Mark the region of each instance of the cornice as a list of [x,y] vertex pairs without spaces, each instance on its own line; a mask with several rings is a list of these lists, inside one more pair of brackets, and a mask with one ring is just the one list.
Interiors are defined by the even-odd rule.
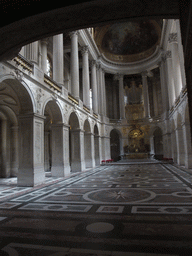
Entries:
[[162,50],[161,50],[159,46],[158,45],[153,55],[144,60],[139,61],[132,63],[117,63],[107,60],[102,54],[100,61],[101,64],[107,72],[113,73],[126,74],[133,74],[140,73],[145,70],[149,70],[152,69],[157,66],[159,61],[161,61]]

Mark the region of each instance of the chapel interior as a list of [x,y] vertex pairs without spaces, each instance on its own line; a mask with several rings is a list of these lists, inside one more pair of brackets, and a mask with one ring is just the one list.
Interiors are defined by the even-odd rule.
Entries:
[[[2,238],[0,249],[3,255],[48,255],[68,255],[72,256],[89,255],[132,255],[136,256],[171,255],[182,256],[192,252],[190,224],[192,188],[191,181],[192,158],[191,135],[191,92],[189,88],[190,74],[186,57],[186,45],[183,40],[182,20],[178,17],[165,17],[152,15],[128,19],[124,18],[97,23],[91,10],[90,26],[81,25],[68,29],[58,29],[59,33],[52,32],[56,25],[51,18],[43,21],[45,28],[49,27],[49,32],[23,43],[9,55],[0,52],[0,234]],[[133,238],[138,241],[125,244],[122,241],[127,237],[131,238],[125,230],[132,232],[129,221],[139,225],[150,224],[143,233],[134,234]],[[85,220],[80,224],[63,224],[65,240],[59,240],[59,225],[56,220],[63,222],[67,218],[74,223],[81,219]],[[121,239],[122,246],[106,242],[106,248],[99,239],[117,239]],[[37,222],[38,218],[43,220],[50,219],[50,231],[42,221]],[[25,224],[29,234],[37,232],[30,241],[30,235],[24,235]],[[88,218],[97,218],[97,213],[101,221],[90,222]],[[86,241],[75,240],[77,236],[92,240]],[[14,216],[21,217],[25,222],[15,221]],[[46,230],[44,237],[38,229],[38,224],[40,229]],[[10,233],[20,229],[20,236]],[[154,235],[157,247],[151,242]],[[32,224],[27,224],[28,220],[36,227],[31,231]],[[152,232],[151,221],[156,227]],[[145,232],[149,243],[144,240]],[[51,229],[57,238],[52,237]],[[66,205],[59,208],[58,203]],[[89,252],[93,243],[95,248]],[[74,236],[74,241],[70,240],[70,236]],[[33,216],[34,209],[38,214]],[[159,223],[165,226],[158,228]],[[16,40],[22,40],[20,35]],[[79,22],[83,24],[82,17]],[[122,223],[124,217],[126,224]]]
[[179,19],[138,19],[138,20],[113,23],[93,28],[87,28],[42,39],[22,47],[17,56],[1,64],[1,163],[1,177],[18,177],[18,184],[22,186],[32,186],[44,181],[46,172],[51,172],[51,176],[63,177],[72,172],[76,172],[100,165],[102,161],[111,160],[115,162],[121,159],[167,159],[187,168],[192,168],[189,113],[183,52],[181,37],[180,24]]

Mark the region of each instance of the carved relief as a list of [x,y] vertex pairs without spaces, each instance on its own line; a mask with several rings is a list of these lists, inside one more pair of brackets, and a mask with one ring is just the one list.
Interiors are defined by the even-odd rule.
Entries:
[[37,107],[37,113],[40,113],[41,112],[42,104],[42,97],[44,96],[44,92],[43,94],[42,89],[38,88],[36,91],[36,95]]
[[38,122],[36,122],[35,125],[35,163],[41,163],[41,143],[42,135],[41,128],[42,124]]

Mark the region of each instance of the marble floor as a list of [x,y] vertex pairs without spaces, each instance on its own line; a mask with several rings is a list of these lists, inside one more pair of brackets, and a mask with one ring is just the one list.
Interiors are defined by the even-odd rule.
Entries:
[[58,256],[62,255],[69,256],[100,256],[104,255],[119,256],[159,256],[164,255],[181,256],[192,255],[192,171],[169,164],[152,161],[129,162],[123,161],[118,164],[105,165],[83,172],[74,174],[66,178],[56,178],[48,177],[43,185],[33,188],[17,187],[16,178],[0,179],[0,255],[21,256],[39,255]]

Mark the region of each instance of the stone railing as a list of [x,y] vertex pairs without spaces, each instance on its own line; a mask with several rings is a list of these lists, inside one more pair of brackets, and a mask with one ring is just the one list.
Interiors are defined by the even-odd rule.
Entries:
[[90,113],[90,109],[88,108],[84,105],[83,104],[83,109],[88,113]]
[[62,90],[61,86],[60,86],[48,76],[45,74],[44,75],[44,82],[52,88],[53,88],[59,92],[63,91]]
[[33,69],[33,64],[29,62],[26,58],[19,54],[17,54],[19,55],[14,58],[13,59],[13,60],[19,68],[19,66],[21,67],[25,70],[26,70],[31,73],[32,73]]
[[73,97],[69,92],[68,94],[68,98],[69,100],[77,105],[79,105],[79,101]]
[[98,119],[98,114],[97,114],[93,112],[93,116],[97,119]]

